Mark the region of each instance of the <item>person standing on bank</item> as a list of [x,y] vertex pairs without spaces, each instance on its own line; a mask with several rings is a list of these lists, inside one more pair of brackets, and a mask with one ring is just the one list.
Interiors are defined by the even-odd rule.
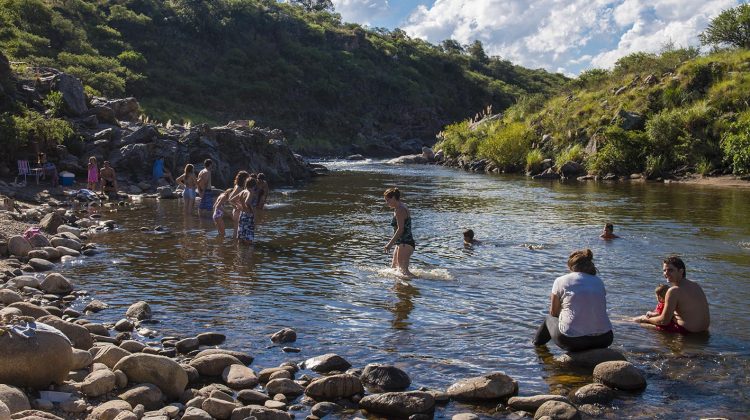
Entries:
[[401,195],[399,188],[388,188],[384,193],[385,202],[390,208],[394,209],[394,215],[391,224],[394,230],[394,234],[388,243],[384,247],[385,253],[390,253],[390,249],[395,245],[396,247],[393,255],[391,267],[399,270],[401,274],[407,277],[414,277],[414,274],[409,271],[409,260],[415,249],[415,242],[412,233],[412,225],[409,209],[400,201]]
[[214,200],[211,181],[212,159],[205,159],[204,164],[204,168],[199,172],[197,180],[197,190],[198,194],[201,198],[199,205],[199,214],[213,214],[213,205]]
[[571,273],[557,278],[552,286],[550,311],[545,320],[539,328],[534,339],[533,344],[537,346],[544,345],[551,339],[562,349],[568,351],[580,351],[597,348],[605,348],[611,345],[613,341],[612,326],[606,311],[606,292],[603,281],[596,275],[597,270],[593,262],[593,254],[590,249],[574,251],[570,254],[567,265]]

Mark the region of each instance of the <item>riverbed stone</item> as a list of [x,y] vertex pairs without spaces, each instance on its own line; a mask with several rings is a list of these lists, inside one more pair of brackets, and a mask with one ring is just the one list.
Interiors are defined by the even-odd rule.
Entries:
[[221,420],[229,419],[231,416],[234,409],[238,408],[238,405],[236,403],[216,398],[207,398],[202,404],[201,408],[215,418]]
[[365,386],[372,387],[379,390],[390,391],[398,391],[408,388],[411,382],[409,376],[402,370],[392,365],[378,364],[368,364],[361,373],[360,379]]
[[219,345],[223,343],[226,339],[226,335],[216,332],[205,332],[197,335],[196,337],[201,345],[210,346]]
[[409,392],[390,392],[368,395],[362,398],[359,402],[359,406],[370,412],[383,415],[402,418],[417,414],[424,414],[431,413],[434,408],[435,402],[433,398],[429,393],[418,391],[411,391]]
[[134,323],[131,321],[127,319],[121,319],[115,323],[114,328],[116,331],[123,332],[128,332],[133,330],[134,328]]
[[[222,349],[207,349],[201,351],[195,355],[195,358],[213,354],[227,354],[232,356],[236,358],[241,361],[245,365],[251,365],[254,359],[250,354],[242,352],[230,350]],[[201,335],[198,335],[199,341]]]
[[82,254],[78,251],[67,247],[62,246],[58,246],[54,248],[60,255],[60,257],[66,256],[77,257],[78,257]]
[[593,383],[584,386],[576,390],[571,396],[573,401],[578,404],[605,404],[614,399],[615,394],[613,389],[603,384],[597,383]]
[[32,244],[27,239],[22,236],[12,236],[8,241],[8,251],[11,255],[19,257],[26,257],[29,251],[31,251],[33,248]]
[[9,308],[16,308],[21,311],[24,316],[28,316],[37,319],[51,315],[47,310],[37,305],[33,304],[29,302],[16,302],[6,306]]
[[113,369],[120,360],[126,357],[131,355],[131,353],[124,349],[120,347],[113,345],[107,345],[100,348],[100,349],[94,358],[94,362],[102,363],[111,369]]
[[629,362],[625,361],[611,361],[598,364],[594,369],[593,375],[595,382],[601,383],[613,388],[628,391],[638,391],[646,388],[647,384],[644,376],[641,371]]
[[51,256],[43,249],[32,249],[32,250],[28,252],[27,257],[30,259],[35,259],[52,260]]
[[45,259],[52,261],[56,261],[60,259],[63,255],[62,254],[56,247],[47,246],[40,249],[44,250],[47,254],[48,258]]
[[221,375],[225,368],[234,364],[243,365],[241,361],[235,357],[227,354],[210,354],[198,357],[190,361],[189,365],[197,369],[202,376],[216,377]]
[[558,401],[569,402],[567,397],[559,395],[536,395],[532,396],[518,397],[519,396],[511,397],[506,404],[515,411],[521,411],[534,412],[544,403],[548,401]]
[[268,376],[268,381],[265,382],[271,381],[277,379],[293,379],[293,375],[289,370],[282,368],[278,370],[276,370],[269,375]]
[[132,411],[132,406],[127,401],[121,400],[111,400],[94,407],[89,417],[90,419],[105,420],[114,420],[119,413],[126,411]]
[[28,263],[35,271],[39,272],[50,271],[55,269],[55,264],[47,260],[39,258],[30,258]]
[[199,340],[195,337],[190,337],[192,338],[187,338],[180,340],[175,343],[175,347],[178,352],[182,354],[186,354],[190,352],[199,348],[200,344]]
[[161,408],[163,405],[164,396],[160,388],[153,384],[149,383],[142,383],[142,384],[132,387],[118,395],[119,398],[128,402],[131,406],[135,406],[141,404],[148,410],[155,410]]
[[5,289],[0,289],[0,304],[7,305],[17,302],[23,301],[23,299],[18,293],[11,290]]
[[57,228],[55,233],[59,234],[68,233],[74,235],[75,235],[76,238],[80,239],[81,235],[81,229],[77,227],[69,225],[59,225]]
[[169,398],[176,399],[180,397],[188,382],[187,374],[178,363],[167,357],[142,353],[138,353],[124,357],[114,366],[114,370],[121,370],[127,375],[129,382],[136,383],[150,383],[154,384],[162,390]]
[[492,372],[482,376],[465,379],[457,382],[450,386],[446,391],[453,398],[460,401],[487,400],[494,400],[506,398],[516,394],[518,389],[517,382],[502,372]]
[[332,402],[321,402],[314,405],[311,409],[311,414],[320,418],[322,418],[327,415],[340,412],[343,408],[341,406]]
[[109,308],[109,305],[99,300],[94,299],[85,306],[83,311],[86,312],[97,313],[105,309]]
[[61,331],[71,342],[75,348],[86,350],[90,349],[93,345],[93,338],[87,329],[82,326],[69,322],[65,321],[58,317],[53,315],[49,315],[38,318],[38,321],[45,323]]
[[152,315],[152,311],[148,303],[144,301],[140,301],[131,305],[126,312],[126,317],[134,319],[139,320],[151,319]]
[[471,413],[461,413],[451,416],[451,420],[480,420],[480,417],[475,414]]
[[290,379],[273,379],[266,384],[266,389],[269,394],[282,394],[295,397],[303,394],[305,390],[302,386]]
[[71,344],[62,332],[43,323],[37,322],[34,336],[26,338],[12,332],[0,335],[0,383],[37,389],[43,389],[52,383],[62,384],[66,379],[73,366],[73,360]]
[[139,341],[131,340],[125,340],[120,343],[119,347],[131,353],[138,353],[142,351],[147,346]]
[[351,364],[342,357],[336,354],[331,353],[307,359],[304,363],[304,367],[319,373],[327,373],[333,371],[339,371],[343,372],[350,368]]
[[0,420],[7,420],[11,419],[11,414],[10,410],[4,402],[0,401]]
[[53,237],[50,241],[51,245],[54,247],[60,246],[72,249],[80,252],[82,248],[82,244],[78,240],[62,237]]
[[29,275],[20,275],[13,278],[9,280],[8,285],[20,290],[26,287],[39,288],[41,282],[36,277]]
[[102,369],[91,372],[80,385],[80,389],[83,394],[89,397],[98,397],[111,391],[115,388],[116,382],[116,377],[114,373],[108,369]]
[[109,337],[110,335],[109,331],[104,325],[97,323],[89,322],[82,325],[93,335],[94,335],[97,341],[103,341],[100,337]]
[[229,387],[233,389],[247,389],[255,387],[259,382],[258,378],[253,370],[250,368],[240,364],[232,364],[234,365],[227,366],[222,373],[222,378]]
[[231,414],[230,420],[244,420],[248,418],[255,418],[258,420],[292,420],[293,417],[289,414],[283,411],[272,409],[257,405],[250,405],[237,408]]
[[290,328],[283,328],[283,329],[275,333],[271,337],[271,341],[275,343],[285,343],[292,342],[296,341],[297,337],[296,331]]
[[[285,377],[291,379],[292,376],[288,369],[283,367],[276,367],[272,368],[267,368],[260,371],[258,375],[260,383],[266,383],[271,380]],[[277,375],[277,373],[281,373],[281,375]],[[286,376],[283,376],[285,372]]]
[[238,391],[237,396],[238,400],[245,404],[262,404],[271,397],[259,391],[248,389]]
[[7,408],[10,412],[10,414],[16,413],[25,410],[29,410],[31,407],[28,398],[22,390],[16,387],[4,384],[0,384],[0,400]]
[[577,352],[567,352],[555,358],[557,362],[566,365],[593,369],[597,364],[608,361],[625,361],[626,357],[620,351],[609,348],[604,348],[602,349],[593,349]]
[[78,370],[89,367],[93,364],[93,358],[90,352],[82,349],[73,348],[72,351],[73,365],[71,370]]
[[339,374],[316,379],[309,384],[304,391],[305,395],[317,401],[334,401],[343,398],[348,398],[354,395],[363,393],[364,391],[362,384],[359,378],[353,375],[347,374]]
[[[28,239],[29,243],[35,248],[42,248],[49,247],[52,245],[51,244],[49,240],[46,236],[39,234],[37,234]],[[26,255],[29,256],[29,254]]]
[[59,273],[51,273],[46,275],[44,279],[40,284],[40,289],[47,293],[56,294],[67,294],[73,291],[73,286],[71,282],[65,277]]
[[577,408],[568,402],[553,400],[549,400],[542,404],[536,411],[534,415],[535,420],[544,417],[557,420],[579,420],[581,417]]
[[202,409],[197,407],[187,407],[184,413],[180,420],[213,420],[213,417],[208,413]]

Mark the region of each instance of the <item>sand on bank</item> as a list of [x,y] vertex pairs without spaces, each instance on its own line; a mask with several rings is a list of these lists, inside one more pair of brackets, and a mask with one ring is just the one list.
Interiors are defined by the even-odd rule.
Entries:
[[706,177],[698,175],[691,175],[680,179],[670,180],[671,183],[690,184],[723,187],[739,187],[750,188],[750,179],[745,179],[732,175],[725,175],[709,177]]

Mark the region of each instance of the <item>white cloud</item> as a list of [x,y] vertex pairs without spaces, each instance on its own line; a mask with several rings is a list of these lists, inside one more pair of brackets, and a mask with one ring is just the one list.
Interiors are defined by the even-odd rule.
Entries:
[[365,25],[371,25],[373,21],[386,14],[390,7],[388,0],[332,0],[336,12],[340,13],[344,21],[355,22]]
[[[501,56],[518,64],[534,68],[541,67],[565,73],[575,73],[590,67],[611,67],[620,57],[636,51],[656,52],[669,41],[679,46],[697,45],[697,36],[720,11],[739,4],[739,0],[479,0],[437,0],[430,6],[420,5],[413,10],[403,29],[412,36],[422,38],[435,43],[451,38],[467,45],[477,39],[482,41],[488,54]],[[356,0],[339,0],[352,2]]]

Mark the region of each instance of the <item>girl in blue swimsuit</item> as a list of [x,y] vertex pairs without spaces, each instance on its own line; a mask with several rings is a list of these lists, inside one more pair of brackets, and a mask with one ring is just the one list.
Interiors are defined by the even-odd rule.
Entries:
[[412,233],[412,229],[410,213],[408,209],[400,199],[401,194],[398,188],[389,188],[384,192],[384,196],[386,203],[389,207],[394,209],[394,215],[391,224],[394,230],[394,234],[388,243],[384,247],[385,253],[390,253],[391,247],[396,246],[393,256],[392,263],[392,268],[398,269],[403,276],[410,277],[414,277],[414,274],[409,271],[409,260],[415,249],[415,242]]

